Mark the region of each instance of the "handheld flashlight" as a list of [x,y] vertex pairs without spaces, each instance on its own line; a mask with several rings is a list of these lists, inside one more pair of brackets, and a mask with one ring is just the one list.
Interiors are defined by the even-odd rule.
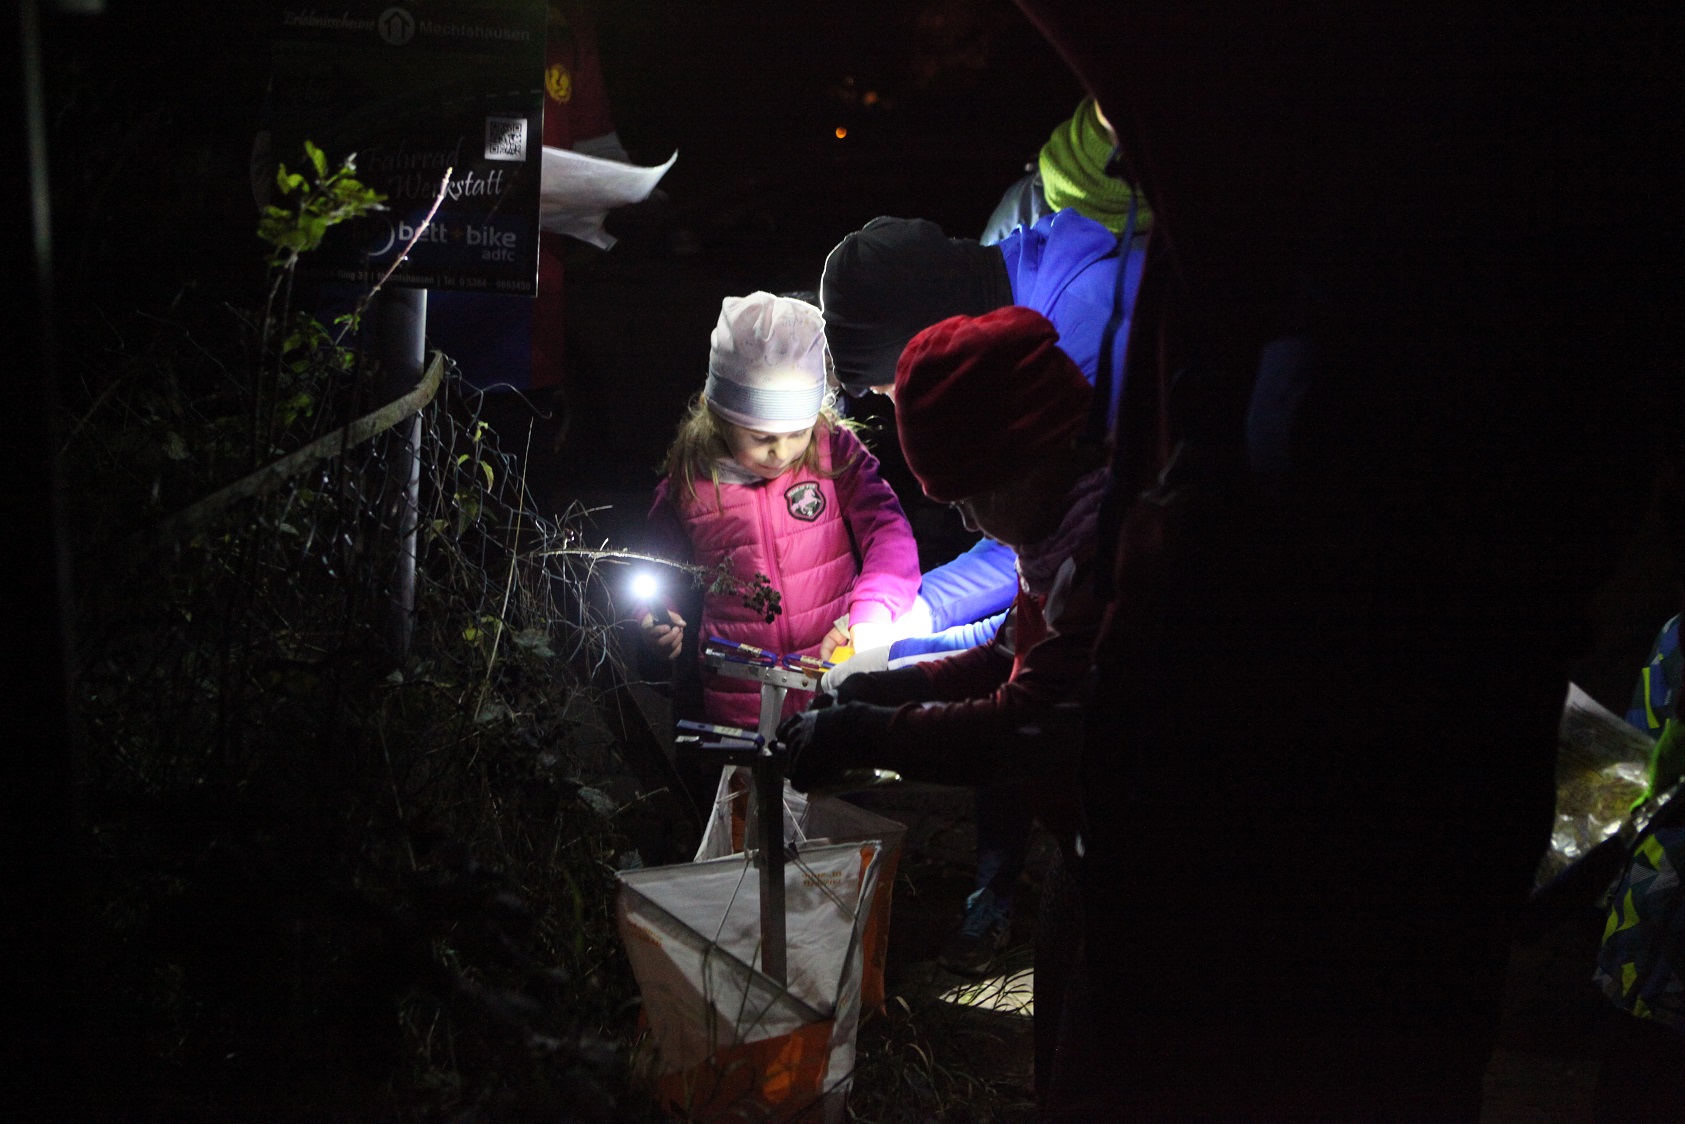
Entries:
[[653,572],[641,571],[632,576],[631,591],[635,600],[649,608],[654,624],[672,626],[676,623],[670,614],[665,603],[660,594],[661,584]]

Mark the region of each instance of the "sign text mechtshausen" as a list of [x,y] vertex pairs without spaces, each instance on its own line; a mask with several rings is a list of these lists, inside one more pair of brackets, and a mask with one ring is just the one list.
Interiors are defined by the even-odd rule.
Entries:
[[381,277],[414,236],[443,185],[446,194],[432,222],[388,282],[417,287],[532,295],[536,288],[546,6],[544,0],[417,0],[317,5],[282,1],[274,7],[273,152],[289,166],[304,163],[303,141],[315,141],[334,164],[354,151],[360,180],[387,196],[387,211],[330,232],[320,251],[300,261],[301,274],[321,279],[366,283]]

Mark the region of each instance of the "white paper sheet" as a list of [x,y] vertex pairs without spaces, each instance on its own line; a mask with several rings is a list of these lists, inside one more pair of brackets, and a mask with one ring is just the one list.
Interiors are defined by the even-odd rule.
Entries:
[[646,167],[597,158],[574,151],[547,146],[543,148],[540,193],[540,227],[544,230],[569,235],[608,250],[617,240],[602,228],[607,212],[619,206],[640,202],[647,198],[677,158],[677,151],[660,166]]

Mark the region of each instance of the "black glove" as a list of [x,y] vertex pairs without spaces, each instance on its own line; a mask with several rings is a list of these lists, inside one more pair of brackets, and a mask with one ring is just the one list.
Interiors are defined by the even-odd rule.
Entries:
[[888,728],[896,709],[860,703],[851,703],[810,710],[791,716],[779,727],[777,735],[789,753],[789,782],[797,791],[806,792],[813,788],[835,783],[849,770],[887,766],[888,760]]
[[837,690],[836,699],[838,703],[866,703],[878,706],[898,706],[906,702],[925,701],[930,690],[930,678],[915,665],[893,670],[852,675],[844,680]]

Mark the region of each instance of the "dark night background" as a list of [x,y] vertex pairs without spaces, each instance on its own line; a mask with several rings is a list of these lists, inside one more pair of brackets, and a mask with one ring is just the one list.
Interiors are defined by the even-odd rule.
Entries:
[[[510,448],[530,448],[530,485],[544,515],[577,500],[601,506],[594,532],[619,542],[634,538],[682,404],[702,385],[707,339],[724,295],[816,289],[825,253],[845,234],[881,214],[932,218],[951,235],[975,237],[1000,196],[1082,95],[1081,85],[1010,0],[590,0],[617,132],[636,163],[657,164],[676,149],[680,159],[662,183],[668,204],[628,228],[614,251],[574,246],[567,264],[567,389],[561,398],[502,395],[484,406]],[[260,303],[265,275],[248,177],[252,135],[262,124],[268,60],[254,6],[198,0],[108,0],[97,15],[41,14],[53,219],[53,322],[67,351],[134,335],[136,324],[180,320],[209,324],[218,308]],[[1620,711],[1656,626],[1676,609],[1663,533],[1651,520],[1617,556],[1618,570],[1599,590],[1576,679],[1607,707]],[[75,851],[75,841],[41,830],[15,856],[40,894],[39,963],[72,973],[78,949],[52,937],[63,888],[41,873]],[[964,542],[947,511],[921,500],[888,438],[877,441],[887,474],[903,496],[930,563]],[[66,791],[53,759],[42,759],[14,792]],[[49,1000],[83,986],[48,972],[25,985],[26,997]],[[44,541],[16,546],[45,574]],[[35,425],[33,463],[45,463],[47,426]],[[21,499],[43,521],[51,488]],[[52,805],[18,808],[62,827]],[[51,1006],[60,1019],[76,1002]],[[54,1041],[50,1018],[39,1041]]]

